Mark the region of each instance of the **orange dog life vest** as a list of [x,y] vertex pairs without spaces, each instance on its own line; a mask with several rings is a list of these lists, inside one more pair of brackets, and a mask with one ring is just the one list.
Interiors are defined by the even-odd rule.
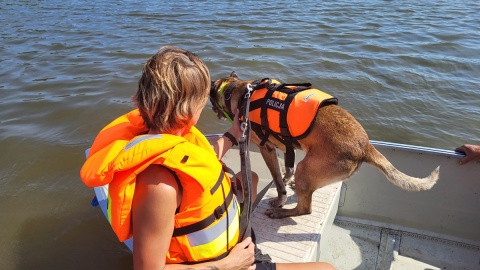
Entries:
[[[302,84],[285,84],[278,81],[266,78],[260,81],[255,87],[250,99],[249,118],[252,123],[252,128],[262,140],[262,145],[267,141],[268,136],[272,135],[286,145],[287,149],[293,152],[293,148],[292,144],[296,141],[307,136],[312,128],[318,110],[323,106],[330,104],[338,104],[338,100],[334,97],[320,90],[312,88],[310,84],[306,83]],[[290,161],[291,168],[294,161]]]

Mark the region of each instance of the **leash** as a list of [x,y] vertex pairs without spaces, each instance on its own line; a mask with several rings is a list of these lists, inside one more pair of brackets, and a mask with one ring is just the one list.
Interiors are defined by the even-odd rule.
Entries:
[[240,150],[241,164],[241,169],[242,181],[244,189],[244,197],[243,208],[241,212],[240,219],[240,240],[242,241],[246,238],[251,236],[251,225],[252,201],[252,176],[250,159],[248,145],[249,147],[250,137],[249,120],[248,116],[250,104],[250,98],[253,88],[251,84],[247,84],[247,90],[245,94],[245,98],[246,102],[243,108],[243,112],[244,120],[240,126],[242,131],[242,135],[239,139]]

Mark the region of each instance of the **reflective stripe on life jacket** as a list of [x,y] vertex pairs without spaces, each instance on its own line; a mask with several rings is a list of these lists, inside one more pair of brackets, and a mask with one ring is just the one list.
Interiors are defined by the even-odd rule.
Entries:
[[144,133],[147,129],[139,124],[141,118],[137,109],[113,121],[99,133],[90,151],[89,156],[81,170],[81,178],[87,186],[91,187],[109,184],[108,217],[113,229],[120,241],[124,241],[132,236],[131,219],[131,209],[135,188],[136,176],[152,164],[159,164],[171,170],[179,181],[182,189],[182,199],[174,223],[174,232],[166,259],[167,263],[197,262],[215,259],[226,254],[238,241],[239,229],[239,207],[231,189],[230,182],[207,139],[194,126],[184,137],[167,134],[143,135],[135,134],[132,130]]

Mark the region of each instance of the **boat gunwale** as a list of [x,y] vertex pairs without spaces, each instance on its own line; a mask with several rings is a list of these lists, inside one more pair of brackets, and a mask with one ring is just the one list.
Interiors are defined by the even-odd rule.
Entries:
[[[420,146],[405,144],[389,142],[373,140],[370,140],[370,143],[374,146],[380,148],[396,150],[404,150],[412,152],[431,154],[449,157],[461,158],[465,156],[463,153],[452,150]],[[220,138],[223,134],[206,134],[207,139],[211,140]]]

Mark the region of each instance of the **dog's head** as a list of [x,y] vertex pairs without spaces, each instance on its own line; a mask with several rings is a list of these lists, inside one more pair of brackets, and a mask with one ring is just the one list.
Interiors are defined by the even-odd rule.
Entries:
[[[233,88],[235,88],[236,84],[240,80],[237,74],[233,71],[229,77],[225,77],[214,81],[212,81],[210,91],[210,100],[212,104],[212,109],[217,115],[218,119],[224,119],[228,118],[233,119],[234,115],[231,110],[230,106],[233,93]],[[228,93],[224,93],[228,90]],[[230,105],[225,105],[228,103]]]

